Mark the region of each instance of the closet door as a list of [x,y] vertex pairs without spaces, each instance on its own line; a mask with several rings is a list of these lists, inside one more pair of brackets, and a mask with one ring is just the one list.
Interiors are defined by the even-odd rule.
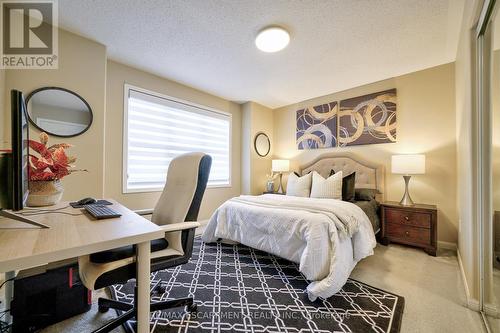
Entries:
[[[492,213],[490,219],[485,219],[484,238],[483,244],[485,247],[485,285],[484,310],[487,315],[487,319],[490,327],[493,332],[500,332],[500,318],[497,318],[500,311],[500,15],[497,7],[489,27],[491,31],[491,44],[490,79],[491,85],[490,89],[491,111],[491,157],[492,187],[491,191],[492,195]],[[495,5],[498,7],[499,3]]]
[[478,119],[480,128],[479,133],[480,179],[481,188],[479,202],[481,214],[480,221],[480,247],[479,251],[481,264],[480,271],[481,294],[480,305],[485,322],[492,332],[500,333],[500,16],[499,11],[500,1],[485,1],[482,18],[479,23],[477,33],[477,102]]

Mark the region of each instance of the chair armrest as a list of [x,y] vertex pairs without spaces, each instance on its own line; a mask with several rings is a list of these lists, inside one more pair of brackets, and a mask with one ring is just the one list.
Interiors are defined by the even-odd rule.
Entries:
[[170,232],[179,231],[196,228],[200,226],[200,223],[196,222],[183,222],[179,223],[162,225],[158,226],[167,233]]

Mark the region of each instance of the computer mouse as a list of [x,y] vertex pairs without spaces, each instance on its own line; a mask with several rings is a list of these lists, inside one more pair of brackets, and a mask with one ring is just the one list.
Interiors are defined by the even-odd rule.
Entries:
[[82,199],[77,202],[78,205],[86,205],[93,204],[97,202],[97,200],[91,197],[87,197],[87,198]]

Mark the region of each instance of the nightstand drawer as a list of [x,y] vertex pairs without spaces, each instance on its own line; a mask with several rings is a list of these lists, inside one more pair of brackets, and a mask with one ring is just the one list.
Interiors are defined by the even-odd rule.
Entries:
[[386,221],[389,223],[412,226],[416,227],[425,228],[431,228],[431,215],[429,214],[416,212],[406,211],[395,209],[386,209],[385,213],[386,215]]
[[387,223],[386,226],[387,230],[386,231],[387,236],[391,239],[397,240],[402,242],[410,244],[427,245],[431,245],[431,234],[430,229],[424,228],[414,227],[400,224],[392,223]]

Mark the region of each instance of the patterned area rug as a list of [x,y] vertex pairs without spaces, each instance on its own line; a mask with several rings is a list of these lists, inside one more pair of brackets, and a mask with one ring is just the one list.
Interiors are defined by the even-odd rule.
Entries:
[[[291,332],[297,333],[314,332],[399,332],[404,305],[404,298],[357,281],[350,278],[339,293],[327,299],[310,302],[305,291],[308,283],[298,270],[296,264],[263,252],[242,245],[204,244],[197,236],[192,258],[188,264],[152,274],[152,288],[161,283],[167,288],[163,294],[152,294],[153,301],[165,300],[193,296],[198,306],[198,312],[189,314],[182,309],[151,313],[151,325],[154,332]],[[113,299],[133,303],[133,288],[135,280],[123,285],[115,285],[110,288]],[[124,328],[129,332],[135,332],[135,322],[129,321]]]

